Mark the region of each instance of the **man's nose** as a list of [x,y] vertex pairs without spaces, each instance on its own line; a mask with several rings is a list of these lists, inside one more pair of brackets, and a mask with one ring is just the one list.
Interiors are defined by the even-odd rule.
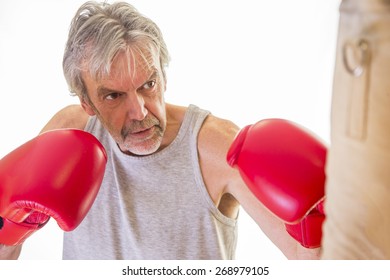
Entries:
[[146,116],[148,112],[148,111],[145,106],[145,101],[142,95],[138,93],[132,93],[128,95],[128,114],[130,119],[137,120],[143,120]]

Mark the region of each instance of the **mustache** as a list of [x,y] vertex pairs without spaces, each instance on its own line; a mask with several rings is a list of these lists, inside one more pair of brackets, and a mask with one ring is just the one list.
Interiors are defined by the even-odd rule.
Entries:
[[121,134],[123,138],[126,138],[128,134],[135,133],[148,129],[154,126],[160,126],[160,122],[156,117],[152,116],[147,116],[146,118],[140,121],[136,120],[134,120],[130,123],[121,129]]

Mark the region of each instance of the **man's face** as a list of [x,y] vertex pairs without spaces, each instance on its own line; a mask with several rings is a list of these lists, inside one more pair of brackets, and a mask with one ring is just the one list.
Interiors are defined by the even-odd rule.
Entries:
[[[126,153],[138,155],[146,155],[157,151],[160,147],[166,127],[166,115],[163,94],[165,87],[165,83],[157,66],[150,67],[141,58],[135,62],[124,52],[117,55],[113,61],[109,75],[97,81],[87,72],[83,72],[83,79],[90,101],[82,100],[82,105],[88,114],[92,115],[96,115],[115,140],[122,151]],[[135,65],[135,67],[129,67],[129,65]],[[135,59],[139,58],[135,55]]]

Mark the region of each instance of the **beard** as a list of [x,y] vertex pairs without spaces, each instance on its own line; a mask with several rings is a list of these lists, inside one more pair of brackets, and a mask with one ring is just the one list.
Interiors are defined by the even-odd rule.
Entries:
[[140,121],[136,120],[130,121],[132,122],[121,129],[121,137],[124,141],[129,135],[133,134],[146,130],[152,127],[160,127],[160,121],[155,117],[147,114],[146,118]]
[[162,122],[153,115],[149,114],[141,121],[133,120],[122,128],[119,133],[117,131],[114,126],[110,124],[110,122],[105,120],[95,106],[88,98],[88,102],[91,107],[102,124],[107,130],[111,136],[116,142],[121,151],[126,154],[137,156],[149,155],[155,152],[160,148],[166,127],[166,122]]
[[142,156],[151,154],[155,152],[160,148],[165,129],[157,118],[151,115],[147,115],[145,119],[141,121],[134,120],[132,121],[121,129],[120,134],[115,136],[114,138],[122,152],[129,154],[138,156]]

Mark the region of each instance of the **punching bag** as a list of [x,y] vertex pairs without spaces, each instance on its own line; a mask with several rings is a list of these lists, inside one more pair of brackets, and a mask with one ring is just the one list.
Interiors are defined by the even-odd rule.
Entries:
[[332,100],[331,125],[331,144],[328,153],[326,170],[327,178],[325,211],[327,215],[323,228],[322,259],[390,259],[390,0],[343,0],[340,5],[340,13]]

